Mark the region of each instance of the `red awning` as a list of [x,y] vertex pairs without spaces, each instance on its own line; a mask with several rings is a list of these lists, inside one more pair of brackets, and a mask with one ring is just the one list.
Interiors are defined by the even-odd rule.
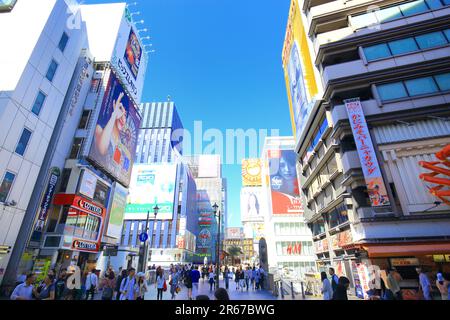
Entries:
[[400,244],[378,245],[366,244],[362,244],[361,247],[368,252],[370,258],[385,257],[403,256],[414,255],[428,255],[450,253],[450,241],[445,243],[430,243]]

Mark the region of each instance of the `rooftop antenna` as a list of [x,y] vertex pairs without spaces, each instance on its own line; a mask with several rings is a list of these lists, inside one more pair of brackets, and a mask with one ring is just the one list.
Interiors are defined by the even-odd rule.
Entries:
[[169,94],[167,97],[167,101],[170,102],[171,101],[171,97]]

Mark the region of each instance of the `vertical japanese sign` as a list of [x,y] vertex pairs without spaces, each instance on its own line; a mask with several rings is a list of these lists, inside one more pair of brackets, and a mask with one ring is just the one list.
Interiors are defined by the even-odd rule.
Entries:
[[38,219],[35,226],[35,232],[42,232],[44,227],[45,222],[48,214],[58,181],[60,176],[60,169],[55,167],[51,169],[49,180],[47,187],[44,195],[42,199],[40,208],[39,209]]
[[390,203],[386,188],[383,179],[373,145],[369,132],[363,110],[359,98],[344,100],[353,134],[366,183],[367,188],[372,207],[388,206]]

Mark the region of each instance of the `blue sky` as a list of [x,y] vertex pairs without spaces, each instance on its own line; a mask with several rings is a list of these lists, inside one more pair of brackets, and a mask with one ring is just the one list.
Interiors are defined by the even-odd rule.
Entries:
[[[214,128],[221,130],[225,133],[225,129],[279,129],[281,135],[292,135],[290,119],[281,59],[281,55],[288,15],[290,0],[140,0],[137,6],[129,6],[132,12],[140,11],[142,15],[134,16],[135,20],[145,19],[145,26],[139,25],[139,28],[148,28],[151,40],[143,43],[152,43],[156,52],[151,54],[147,72],[142,102],[166,101],[169,94],[176,105],[185,128],[193,132],[194,121],[203,121],[203,130]],[[240,226],[240,204],[241,172],[240,161],[235,165],[224,165],[223,174],[228,180],[228,226]],[[121,1],[88,0],[83,3],[125,2]]]

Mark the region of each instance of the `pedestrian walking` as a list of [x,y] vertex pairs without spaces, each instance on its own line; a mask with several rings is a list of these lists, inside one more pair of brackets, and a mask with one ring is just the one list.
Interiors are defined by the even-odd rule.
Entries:
[[191,270],[190,271],[189,267],[185,266],[184,279],[184,284],[187,289],[187,296],[188,300],[192,300],[192,294],[193,284]]
[[86,278],[85,286],[86,288],[86,298],[84,299],[88,300],[89,298],[89,296],[91,296],[91,300],[93,300],[98,286],[98,278],[95,272],[96,270],[94,267],[88,274]]
[[[120,300],[121,294],[121,286],[123,279],[125,279],[127,276],[127,270],[121,270],[121,271],[118,277],[117,277],[115,289],[116,293],[116,300]],[[121,267],[120,269],[122,269]]]
[[[400,287],[398,279],[399,279],[397,275],[396,274],[395,270],[391,268],[391,269],[388,270],[387,281],[386,285],[392,292],[396,300],[402,300],[401,288]],[[400,278],[401,280],[401,275]]]
[[165,277],[163,268],[159,267],[158,266],[157,273],[156,281],[157,295],[157,300],[162,300],[163,296],[163,292],[167,290],[166,279]]
[[200,273],[197,266],[193,266],[191,272],[192,286],[192,292],[191,299],[192,297],[193,296],[197,296],[198,292],[199,285]]
[[137,282],[135,288],[136,300],[143,300],[145,299],[145,295],[148,291],[148,289],[145,277],[145,273],[143,272],[139,272],[137,275]]
[[174,266],[171,270],[170,279],[169,283],[170,287],[171,299],[174,300],[177,293],[177,289],[179,285],[180,278],[180,274]]
[[214,296],[216,300],[218,300],[225,301],[230,300],[228,293],[224,288],[219,288],[215,290]]
[[330,267],[329,269],[329,273],[331,278],[331,284],[333,292],[333,294],[336,290],[339,282],[339,278],[335,273],[335,272],[334,268]]
[[116,285],[115,276],[114,272],[111,271],[107,273],[107,277],[104,278],[102,282],[102,300],[112,300],[114,296],[114,290]]
[[241,265],[239,272],[239,286],[242,291],[244,290],[245,286],[245,272],[242,268],[242,267]]
[[135,272],[135,268],[130,268],[127,273],[127,276],[122,280],[120,288],[121,296],[120,295],[120,300],[135,300],[136,298],[135,286],[136,286]]
[[449,281],[446,280],[441,272],[438,272],[436,276],[436,286],[438,289],[441,295],[441,299],[444,300],[449,300]]
[[260,284],[259,286],[261,290],[264,290],[265,276],[265,271],[262,267],[261,265],[259,269],[260,273]]
[[252,289],[255,290],[256,286],[256,270],[255,266],[253,266],[252,271],[251,284],[252,282]]
[[210,286],[210,292],[214,291],[213,290],[213,286],[215,285],[215,275],[212,268],[210,268],[209,275],[209,281],[208,279]]
[[226,290],[230,289],[229,288],[230,271],[229,270],[227,266],[226,265],[223,273],[223,276],[225,284]]
[[337,284],[336,289],[333,294],[333,299],[331,300],[348,300],[347,291],[350,284],[350,282],[348,278],[344,277],[340,277],[338,281],[338,286]]
[[251,277],[251,273],[252,273],[250,269],[250,267],[246,267],[248,268],[245,271],[245,283],[247,291],[249,291],[249,286]]
[[330,281],[329,280],[327,276],[326,272],[321,272],[322,287],[321,291],[324,300],[332,300],[333,296],[333,292]]
[[10,297],[11,300],[33,300],[34,297],[37,296],[37,292],[34,286],[34,284],[36,280],[36,278],[34,274],[28,274],[26,277],[25,282],[22,283],[16,286],[12,293]]
[[419,279],[420,289],[422,293],[425,300],[432,300],[431,295],[432,290],[431,283],[426,273],[425,274],[421,268],[416,268],[416,270],[419,276]]
[[38,300],[55,300],[55,282],[54,275],[50,274],[48,274],[44,280],[44,284],[41,290],[36,296]]
[[255,290],[259,290],[260,286],[260,284],[261,276],[260,271],[258,267],[255,271]]
[[61,269],[61,270],[55,284],[55,300],[64,300],[67,291],[66,289],[67,273],[67,269],[63,268],[65,269]]
[[236,291],[239,291],[240,287],[239,288],[240,273],[238,268],[237,267],[234,273],[234,278],[236,285]]

